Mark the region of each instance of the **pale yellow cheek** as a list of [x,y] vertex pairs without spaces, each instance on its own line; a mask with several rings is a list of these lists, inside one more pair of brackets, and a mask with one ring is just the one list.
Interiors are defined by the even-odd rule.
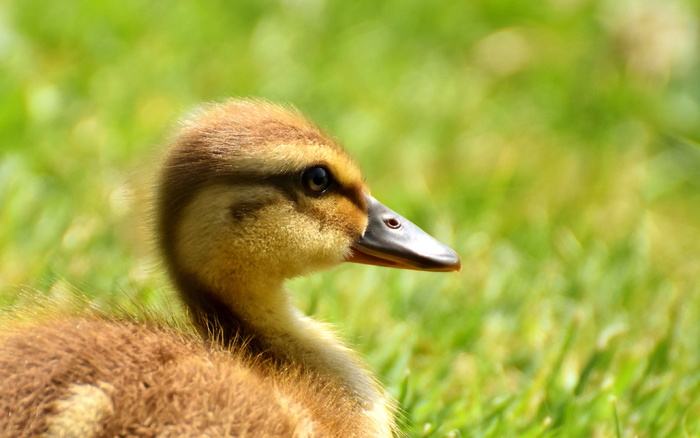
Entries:
[[343,261],[351,243],[347,233],[334,227],[323,224],[314,218],[302,213],[288,211],[280,217],[286,217],[287,221],[283,223],[269,224],[270,232],[267,236],[274,254],[270,254],[284,269],[284,277],[297,276],[312,271],[328,268]]
[[[211,286],[222,287],[232,280],[249,280],[253,278],[284,279],[331,267],[343,261],[348,257],[353,239],[361,235],[366,225],[366,216],[344,197],[311,200],[295,205],[271,188],[233,188],[229,186],[219,186],[205,189],[185,209],[177,231],[176,244],[178,267],[194,275]],[[231,217],[230,210],[232,205],[248,202],[257,199],[267,199],[270,203],[247,218],[236,220]]]

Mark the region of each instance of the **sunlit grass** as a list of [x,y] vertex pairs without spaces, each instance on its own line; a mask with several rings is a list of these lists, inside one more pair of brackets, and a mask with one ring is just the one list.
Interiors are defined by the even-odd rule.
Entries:
[[375,196],[455,248],[463,258],[463,272],[449,275],[398,271],[355,265],[293,281],[290,285],[299,307],[334,325],[368,360],[401,406],[405,432],[412,436],[700,436],[700,145],[700,76],[698,72],[698,6],[692,2],[502,1],[450,2],[235,2],[52,2],[26,0],[0,5],[0,275],[0,295],[5,304],[18,303],[21,289],[37,290],[59,301],[76,290],[103,306],[118,308],[137,300],[151,307],[168,306],[167,289],[144,232],[142,211],[154,158],[176,119],[197,103],[233,96],[259,96],[296,104],[343,142],[360,161]]

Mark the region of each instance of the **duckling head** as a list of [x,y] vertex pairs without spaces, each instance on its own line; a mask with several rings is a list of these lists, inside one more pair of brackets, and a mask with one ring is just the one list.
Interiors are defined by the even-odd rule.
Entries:
[[329,267],[347,260],[357,262],[413,269],[447,271],[460,269],[458,255],[371,197],[357,166],[342,148],[294,109],[259,101],[235,100],[201,109],[184,123],[166,160],[160,183],[158,220],[160,243],[171,271],[177,279],[197,282],[212,291],[231,290],[263,291],[286,279]]

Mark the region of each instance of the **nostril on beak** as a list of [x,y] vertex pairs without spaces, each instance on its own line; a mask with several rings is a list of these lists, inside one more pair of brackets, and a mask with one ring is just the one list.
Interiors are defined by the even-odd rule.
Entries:
[[385,217],[384,222],[389,228],[393,229],[397,229],[401,227],[401,222],[397,219],[392,217],[390,218],[386,218]]

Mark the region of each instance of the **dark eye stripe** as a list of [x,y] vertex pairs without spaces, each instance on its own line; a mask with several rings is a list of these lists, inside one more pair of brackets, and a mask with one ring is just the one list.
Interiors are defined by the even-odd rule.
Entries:
[[263,200],[247,202],[235,204],[229,208],[231,217],[238,221],[251,217],[255,217],[256,213],[263,208],[275,202],[275,199],[266,199],[268,200]]
[[[300,202],[299,196],[303,194],[299,187],[299,173],[295,172],[289,172],[274,174],[247,171],[238,173],[228,173],[212,180],[211,183],[221,183],[233,185],[267,185],[275,188],[279,190],[291,201],[296,203]],[[346,198],[358,208],[364,212],[367,208],[361,184],[354,184],[349,186],[341,185],[338,181],[334,179],[331,187],[333,191]]]
[[360,186],[355,186],[347,187],[343,186],[338,189],[338,193],[345,197],[355,206],[362,211],[367,211],[367,205],[364,194]]

